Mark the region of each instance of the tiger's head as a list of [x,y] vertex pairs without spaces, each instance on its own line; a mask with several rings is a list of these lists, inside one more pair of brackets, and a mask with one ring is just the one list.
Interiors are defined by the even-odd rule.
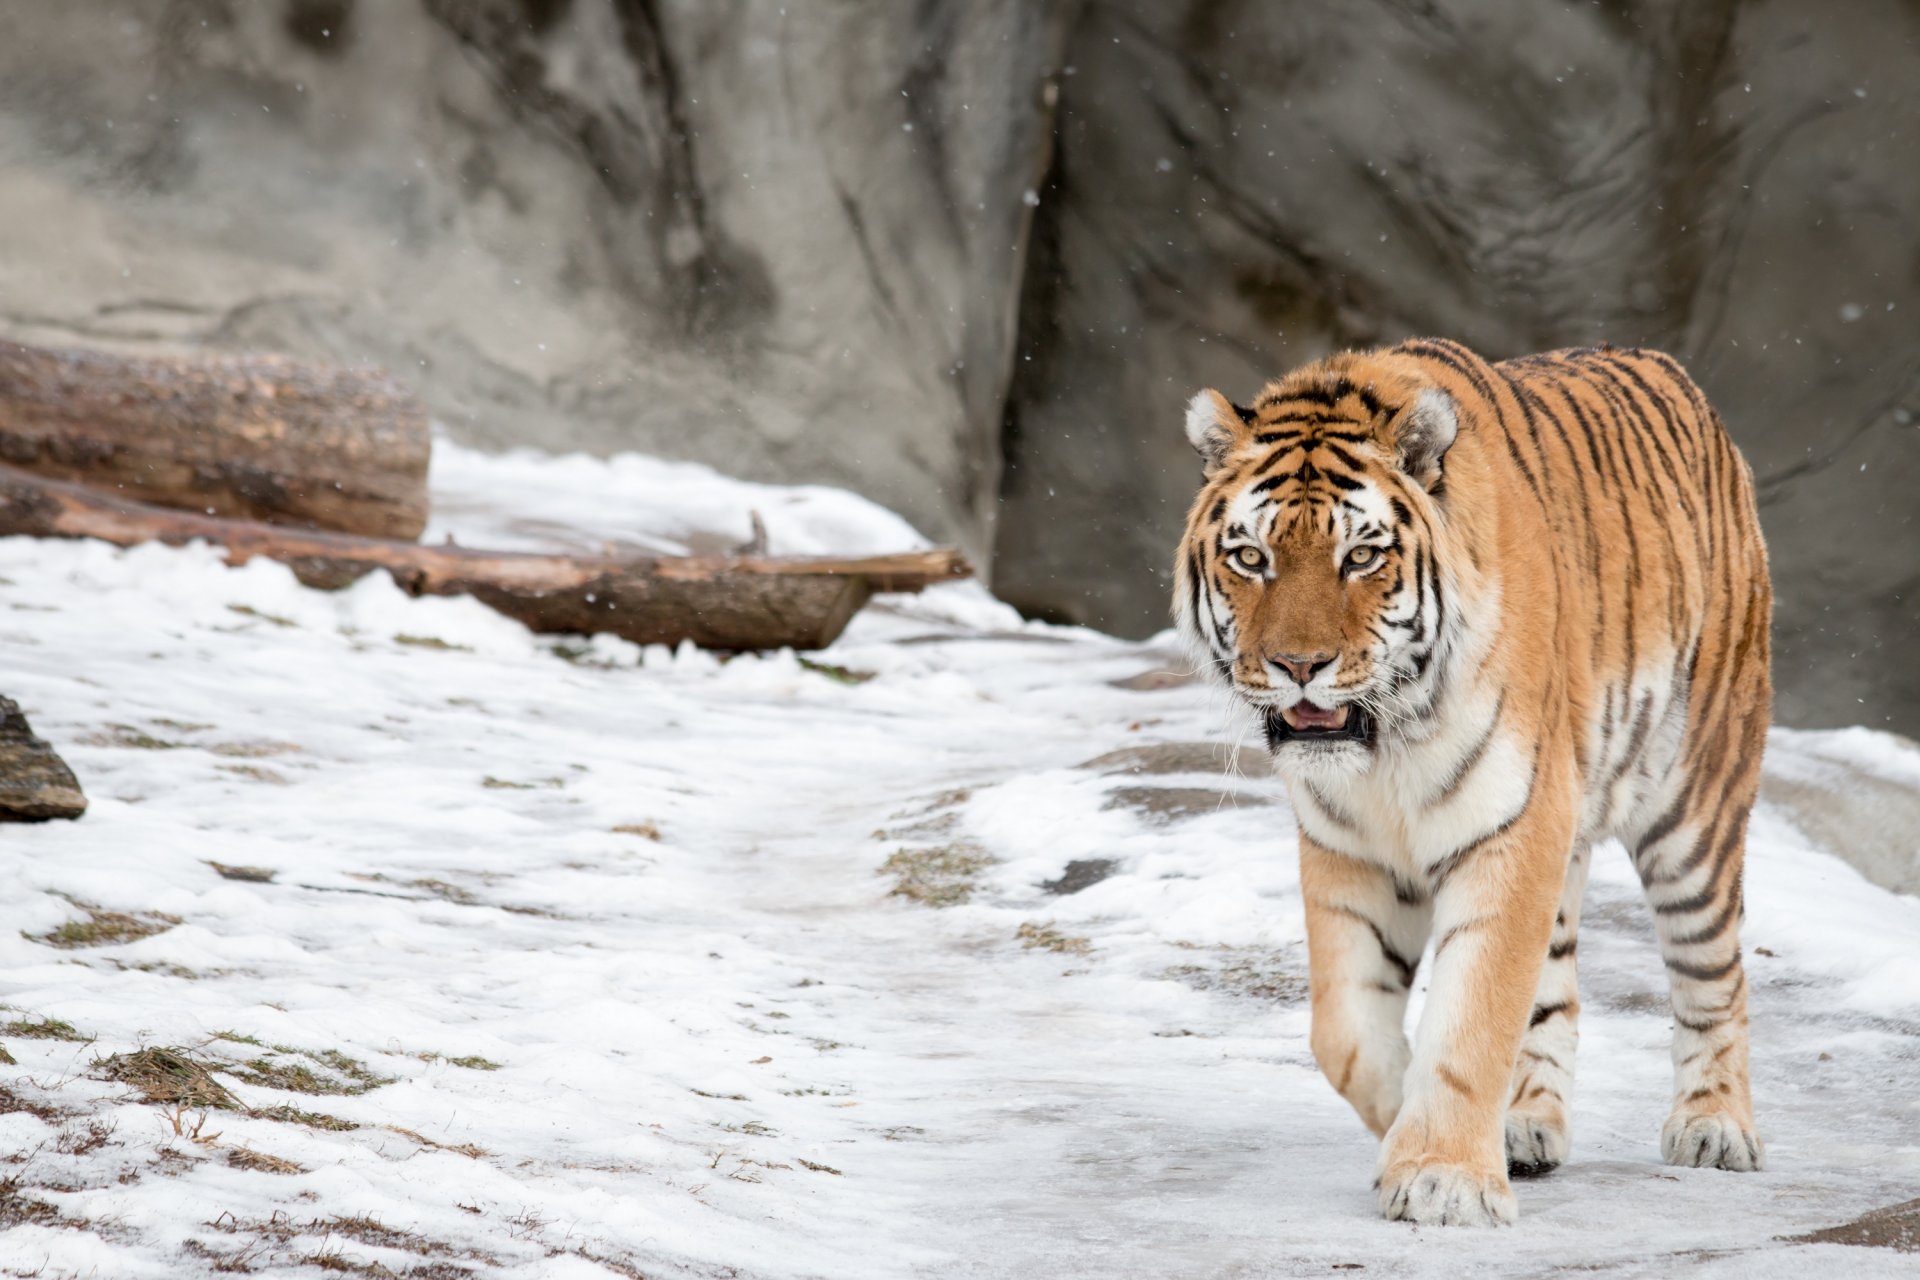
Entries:
[[1261,716],[1276,763],[1365,769],[1379,743],[1432,700],[1448,629],[1441,549],[1443,464],[1460,426],[1454,399],[1419,374],[1370,357],[1342,356],[1295,372],[1265,387],[1249,409],[1238,407],[1216,391],[1202,391],[1189,403],[1185,431],[1204,462],[1204,485],[1190,513],[1176,568],[1174,611],[1181,632],[1200,660]]

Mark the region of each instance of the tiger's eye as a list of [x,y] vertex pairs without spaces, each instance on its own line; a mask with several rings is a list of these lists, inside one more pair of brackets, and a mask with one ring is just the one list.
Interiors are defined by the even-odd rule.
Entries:
[[1357,546],[1348,552],[1346,559],[1347,568],[1356,569],[1363,569],[1373,564],[1378,557],[1379,553],[1377,549],[1371,546]]
[[1260,572],[1265,567],[1266,557],[1258,549],[1244,545],[1233,553],[1233,559],[1237,566],[1249,572]]

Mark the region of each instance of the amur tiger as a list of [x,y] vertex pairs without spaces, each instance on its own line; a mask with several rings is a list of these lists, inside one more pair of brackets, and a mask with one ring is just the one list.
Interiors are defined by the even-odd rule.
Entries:
[[[1191,400],[1185,428],[1205,467],[1176,566],[1175,617],[1198,658],[1257,714],[1297,815],[1311,982],[1313,1052],[1323,1072],[1381,1140],[1376,1185],[1383,1214],[1420,1223],[1506,1224],[1517,1216],[1509,1176],[1546,1172],[1567,1158],[1577,1016],[1576,940],[1591,845],[1614,836],[1629,850],[1650,902],[1671,990],[1675,1095],[1660,1145],[1669,1164],[1752,1171],[1763,1164],[1750,1101],[1747,994],[1738,942],[1743,848],[1769,717],[1769,580],[1750,471],[1700,390],[1668,355],[1603,345],[1491,363],[1452,341],[1416,340],[1369,352],[1339,354],[1269,383],[1245,409],[1212,390]],[[1409,1047],[1403,1020],[1416,969],[1431,938],[1435,957],[1423,1015]]]

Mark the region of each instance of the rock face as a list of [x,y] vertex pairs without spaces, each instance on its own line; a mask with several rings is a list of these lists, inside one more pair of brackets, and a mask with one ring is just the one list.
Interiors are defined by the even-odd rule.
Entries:
[[1065,34],[1065,3],[878,0],[802,8],[761,0],[89,0],[10,15],[0,63],[0,333],[41,342],[208,346],[376,361],[420,388],[435,416],[469,442],[602,451],[636,449],[710,462],[748,477],[847,484],[911,515],[931,535],[985,549],[1033,188],[1044,174],[1050,138],[1050,80]]
[[1006,495],[997,534],[996,589],[1022,606],[1135,634],[1163,626],[1171,554],[1198,469],[1178,426],[1183,400],[1202,384],[1247,397],[1272,374],[1337,349],[1435,332],[1497,357],[1601,340],[1663,347],[1680,356],[1714,400],[1757,472],[1776,579],[1776,715],[1786,723],[1920,726],[1920,667],[1899,655],[1920,622],[1920,238],[1920,168],[1894,159],[1920,147],[1920,9],[1868,2],[1841,23],[1789,2],[1596,5],[1198,2],[1110,1],[1083,9],[1069,46],[1054,167],[1042,192],[1008,421]]
[[41,342],[257,350],[380,362],[414,384],[451,431],[478,444],[656,451],[756,477],[844,483],[901,510],[930,534],[994,556],[996,587],[1029,610],[1139,635],[1165,625],[1166,566],[1197,471],[1178,428],[1181,402],[1203,383],[1244,395],[1276,372],[1339,347],[1444,332],[1496,357],[1593,340],[1662,345],[1684,358],[1714,398],[1759,472],[1777,578],[1779,716],[1791,724],[1871,722],[1920,732],[1920,669],[1894,651],[1920,620],[1920,537],[1910,496],[1920,478],[1920,167],[1920,10],[1898,0],[1860,0],[1842,23],[1787,0],[1637,0],[1602,6],[1323,0],[862,0],[808,7],[762,0],[90,0],[20,8],[0,45],[0,335]]
[[47,743],[34,736],[24,715],[13,700],[0,696],[0,822],[30,822],[77,818],[84,813],[87,803],[72,772]]

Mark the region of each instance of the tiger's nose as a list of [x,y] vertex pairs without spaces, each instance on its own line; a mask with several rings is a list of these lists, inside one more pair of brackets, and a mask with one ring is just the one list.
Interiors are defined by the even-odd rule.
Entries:
[[1305,686],[1320,671],[1333,661],[1337,654],[1321,651],[1309,654],[1285,653],[1269,655],[1271,661],[1287,670],[1300,685]]

